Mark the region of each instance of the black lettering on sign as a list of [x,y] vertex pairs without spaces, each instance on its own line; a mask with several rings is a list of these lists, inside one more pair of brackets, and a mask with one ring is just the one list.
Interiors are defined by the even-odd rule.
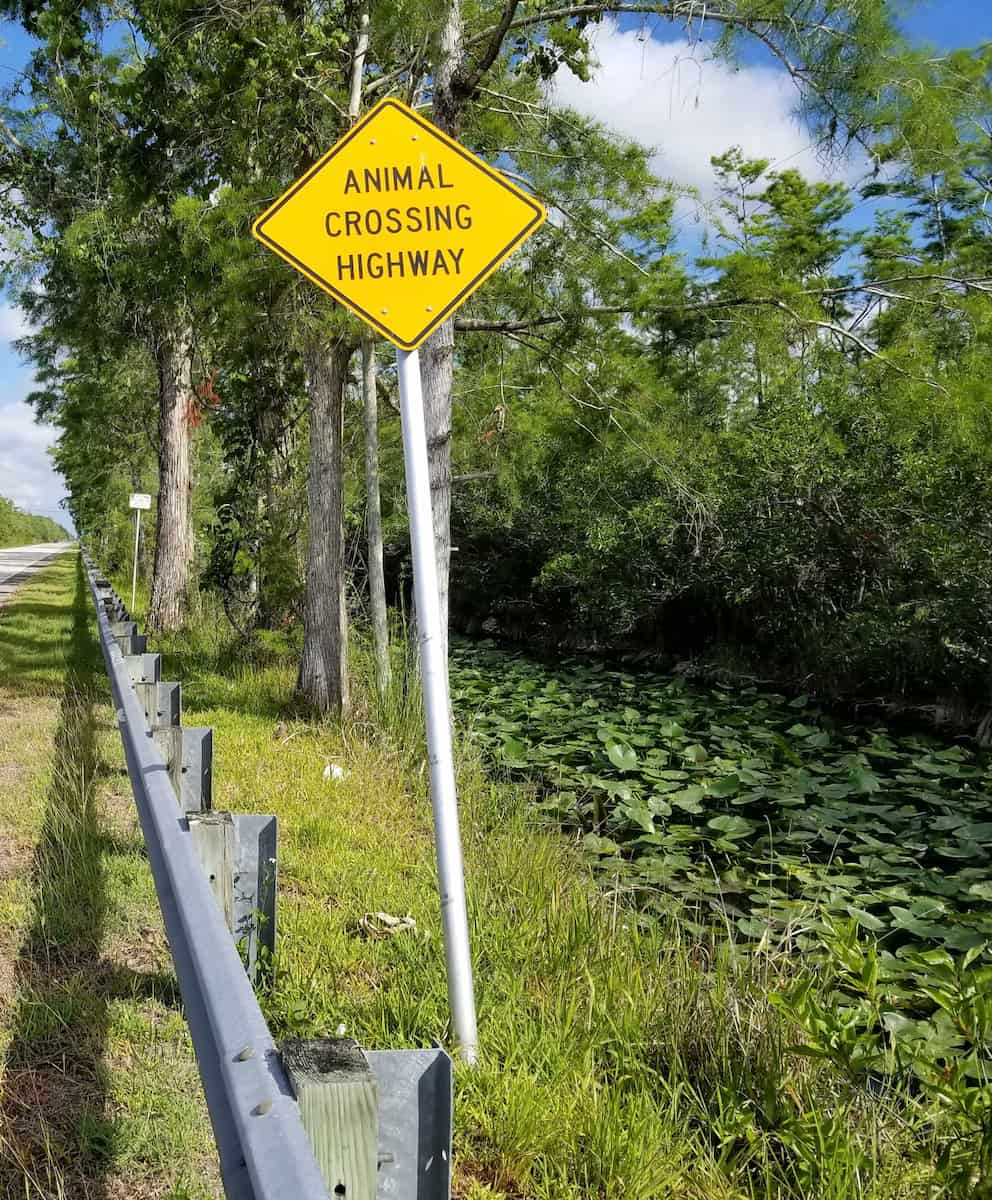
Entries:
[[443,163],[435,164],[434,171],[426,163],[422,163],[415,181],[411,164],[401,167],[390,165],[361,169],[361,179],[354,169],[347,170],[343,192],[347,195],[352,192],[369,194],[407,190],[440,189],[450,189],[456,186],[445,180]]
[[384,231],[389,234],[397,234],[405,231],[410,233],[450,231],[455,227],[464,230],[471,229],[473,224],[470,205],[464,203],[455,206],[441,205],[410,206],[403,210],[392,206],[383,212],[377,209],[333,211],[324,214],[325,232],[329,237],[370,235],[376,236]]
[[[460,264],[465,248],[457,251],[449,249],[435,251],[434,256],[432,274],[436,276],[440,274],[460,274]],[[451,260],[450,268],[445,256],[449,256]]]
[[337,277],[339,282],[346,280],[353,282],[364,279],[403,278],[408,274],[412,276],[460,275],[464,249],[445,248],[434,250],[411,250],[383,253],[373,251],[367,254],[337,255]]

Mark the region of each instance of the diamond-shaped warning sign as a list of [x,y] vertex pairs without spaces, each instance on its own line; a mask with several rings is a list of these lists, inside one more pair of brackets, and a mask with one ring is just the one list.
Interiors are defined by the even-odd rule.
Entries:
[[544,207],[407,106],[390,98],[377,105],[253,224],[255,236],[401,349],[412,350],[468,298],[511,252],[545,220]]

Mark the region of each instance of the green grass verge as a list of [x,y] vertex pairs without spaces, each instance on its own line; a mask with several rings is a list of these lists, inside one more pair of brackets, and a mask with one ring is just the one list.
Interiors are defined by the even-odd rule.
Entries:
[[209,1127],[130,792],[90,603],[78,556],[66,555],[22,589],[0,614],[0,1196],[27,1200],[152,1197],[174,1200],[207,1200],[220,1194]]
[[[770,1001],[770,993],[787,982],[795,964],[772,953],[739,956],[732,942],[702,942],[683,933],[676,919],[643,924],[615,892],[594,882],[576,844],[537,824],[526,791],[491,781],[463,746],[458,769],[482,1052],[481,1065],[456,1072],[455,1194],[468,1200],[526,1197],[541,1200],[765,1197],[892,1200],[935,1195],[937,1140],[931,1118],[894,1084],[865,1089],[829,1066],[791,1054],[798,1034]],[[190,632],[163,642],[166,675],[183,681],[186,721],[215,727],[215,808],[276,813],[281,821],[279,942],[275,985],[262,1001],[276,1035],[325,1036],[343,1028],[370,1048],[426,1046],[449,1035],[426,767],[413,704],[383,711],[369,699],[371,669],[361,642],[355,643],[357,714],[347,725],[306,723],[292,716],[292,651],[271,634],[239,647],[207,609]],[[412,918],[416,927],[389,937],[374,933],[377,912]],[[339,782],[324,777],[332,762],[346,772]]]

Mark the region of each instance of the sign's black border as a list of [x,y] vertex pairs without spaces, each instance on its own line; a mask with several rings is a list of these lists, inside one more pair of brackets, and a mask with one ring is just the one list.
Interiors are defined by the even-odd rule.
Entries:
[[[488,276],[546,216],[543,206],[520,189],[512,185],[493,169],[406,105],[387,97],[378,104],[325,154],[263,214],[253,223],[252,230],[254,236],[356,315],[378,330],[393,344],[407,351],[417,348]],[[402,340],[375,316],[353,301],[266,234],[263,227],[285,204],[335,157],[386,107],[397,108],[404,116],[413,120],[424,130],[465,159],[511,193],[534,209],[534,218],[467,283],[464,288],[409,341]]]

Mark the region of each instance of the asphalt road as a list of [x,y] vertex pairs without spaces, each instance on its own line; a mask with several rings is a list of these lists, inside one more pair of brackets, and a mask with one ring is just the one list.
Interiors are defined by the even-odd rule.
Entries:
[[0,550],[0,606],[4,603],[14,591],[34,573],[60,554],[72,548],[73,543],[51,543]]

